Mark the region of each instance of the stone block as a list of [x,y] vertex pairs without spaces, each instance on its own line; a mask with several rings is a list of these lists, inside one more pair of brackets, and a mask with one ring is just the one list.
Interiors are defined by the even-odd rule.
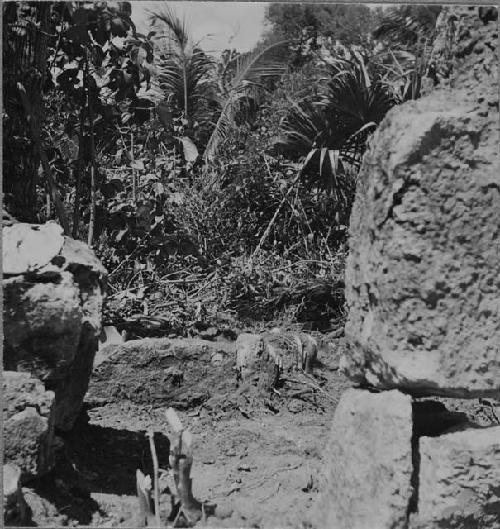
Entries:
[[16,275],[35,270],[37,270],[46,265],[60,252],[64,242],[63,229],[56,222],[49,222],[43,225],[35,225],[24,223],[16,223],[5,228],[3,232],[3,260],[2,265],[3,273],[7,275]]
[[5,371],[3,375],[3,411],[4,443],[4,461],[18,466],[22,473],[23,480],[43,475],[52,469],[54,462],[54,393],[46,390],[40,381],[31,377],[28,373],[9,372]]
[[344,393],[336,409],[324,456],[324,466],[326,470],[326,486],[319,502],[317,527],[323,529],[341,528],[350,529],[406,529],[408,508],[412,492],[411,480],[412,472],[412,406],[410,397],[397,391],[373,393],[363,390],[350,389]]
[[500,426],[485,428],[468,428],[434,437],[421,437],[419,444],[420,458],[418,504],[417,514],[412,515],[411,529],[450,529],[454,528],[483,529],[500,527]]
[[[236,380],[234,369],[234,343],[206,341],[195,338],[170,339],[166,338],[147,338],[106,346],[99,351],[99,359],[92,375],[86,399],[90,402],[117,402],[130,401],[138,405],[170,406],[182,410],[202,403],[215,393],[219,387],[226,387],[231,376]],[[212,363],[216,357],[217,369]]]
[[[473,29],[459,34],[455,44],[456,74],[452,87],[434,91],[422,99],[395,107],[387,115],[372,138],[361,169],[350,224],[350,251],[346,265],[346,297],[349,313],[345,331],[351,348],[343,362],[345,374],[381,389],[401,388],[416,395],[436,395],[467,398],[500,395],[500,172],[499,153],[498,74],[496,67],[477,68],[479,59],[467,42],[474,40],[473,33],[484,42],[498,41],[498,25],[494,22],[484,24],[479,19],[476,8],[464,9]],[[497,46],[482,48],[482,61],[496,63]]]
[[45,383],[56,384],[64,377],[66,372],[73,362],[77,353],[79,337],[82,329],[82,313],[79,300],[79,290],[70,272],[62,272],[52,281],[29,279],[22,275],[4,279],[3,283],[4,295],[4,333],[5,345],[4,362],[7,369],[29,371]]

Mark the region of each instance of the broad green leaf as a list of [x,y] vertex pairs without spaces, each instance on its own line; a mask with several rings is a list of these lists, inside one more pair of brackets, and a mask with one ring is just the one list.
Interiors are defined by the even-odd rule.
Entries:
[[139,159],[140,160],[135,160],[131,162],[131,166],[133,169],[140,170],[144,170],[144,165],[143,161]]
[[160,195],[165,193],[165,189],[162,183],[158,182],[156,182],[153,186],[153,190],[156,196]]
[[78,142],[78,138],[71,138],[64,136],[59,142],[59,148],[64,158],[70,160],[74,160],[78,159],[79,149]]
[[126,228],[121,230],[120,230],[115,237],[115,241],[118,242],[120,242],[124,236],[128,233],[128,228]]
[[197,148],[190,138],[184,136],[179,138],[182,143],[184,155],[185,160],[189,163],[194,163],[197,159],[199,155]]

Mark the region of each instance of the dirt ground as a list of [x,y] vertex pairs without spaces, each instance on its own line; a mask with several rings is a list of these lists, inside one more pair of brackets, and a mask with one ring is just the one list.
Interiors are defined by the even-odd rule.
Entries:
[[[160,468],[167,469],[169,445],[169,428],[163,412],[171,405],[194,437],[193,489],[196,498],[217,505],[217,517],[208,517],[204,525],[216,527],[309,527],[321,481],[321,456],[336,405],[342,393],[350,384],[338,371],[331,358],[320,358],[311,377],[299,372],[288,372],[278,394],[268,389],[266,369],[243,381],[236,379],[234,344],[222,343],[199,348],[199,341],[177,340],[171,348],[166,340],[140,340],[106,350],[98,356],[83,413],[73,431],[65,435],[59,453],[56,471],[37,492],[42,495],[43,509],[39,506],[37,523],[48,525],[136,526],[137,503],[135,477],[137,468],[151,475],[152,467],[146,429],[154,430]],[[162,497],[166,506],[169,498]]]
[[[107,347],[98,353],[83,411],[73,430],[61,436],[55,471],[37,483],[35,489],[23,488],[24,494],[33,512],[33,521],[40,526],[137,527],[136,469],[152,476],[151,456],[146,431],[153,430],[161,470],[167,470],[170,432],[165,415],[167,407],[173,407],[194,438],[193,491],[198,500],[217,505],[216,514],[196,526],[226,527],[309,528],[315,515],[315,502],[322,487],[322,455],[335,409],[342,393],[352,384],[338,372],[335,350],[341,344],[334,342],[328,354],[320,354],[312,376],[294,370],[283,372],[283,381],[277,392],[270,389],[271,374],[268,363],[258,367],[251,376],[243,381],[236,377],[234,341],[209,342],[197,339],[143,339]],[[442,401],[450,410],[462,412],[465,418],[479,426],[498,424],[498,409],[481,400],[431,399]],[[164,493],[161,498],[163,520],[167,520],[171,499]],[[161,472],[160,491],[164,489],[166,472]]]

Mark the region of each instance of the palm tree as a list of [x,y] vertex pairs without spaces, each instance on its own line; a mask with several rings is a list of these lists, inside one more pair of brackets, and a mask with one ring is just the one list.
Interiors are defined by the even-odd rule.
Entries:
[[237,119],[243,116],[249,105],[258,105],[266,88],[266,82],[272,79],[280,78],[287,70],[287,53],[290,42],[287,39],[258,47],[251,52],[234,58],[235,72],[229,85],[225,89],[225,96],[222,102],[222,108],[210,138],[205,149],[204,158],[206,162],[214,159],[221,145],[230,133]]
[[370,75],[361,54],[351,51],[347,58],[335,60],[327,65],[328,78],[326,89],[322,97],[315,101],[307,100],[292,103],[291,110],[282,123],[283,134],[276,143],[277,150],[295,159],[303,159],[302,174],[311,184],[324,188],[341,195],[345,186],[351,187],[347,180],[359,168],[368,136],[372,133],[388,111],[396,102],[389,89],[377,78]]
[[155,37],[160,49],[160,59],[158,63],[159,76],[158,77],[159,85],[166,95],[166,99],[181,112],[186,120],[191,123],[202,110],[211,92],[209,75],[213,67],[213,61],[194,43],[184,19],[181,19],[166,5],[159,12],[150,12],[150,20],[153,26],[163,28],[163,32]]
[[191,40],[185,20],[179,17],[166,5],[161,11],[150,12],[150,21],[154,27],[163,26],[164,32],[155,38],[158,43],[166,40],[167,44],[160,54],[158,81],[170,104],[174,105],[181,111],[189,126],[194,120],[200,118],[206,120],[209,105],[216,101],[220,111],[213,125],[213,131],[208,140],[204,154],[204,161],[210,161],[215,157],[219,148],[228,135],[236,120],[244,120],[246,110],[252,105],[258,104],[260,96],[264,89],[266,80],[281,76],[287,69],[286,52],[288,48],[288,41],[281,41],[256,48],[253,52],[237,56],[231,61],[235,71],[229,86],[225,86],[219,98],[215,96],[214,84],[210,75],[214,65],[213,61]]

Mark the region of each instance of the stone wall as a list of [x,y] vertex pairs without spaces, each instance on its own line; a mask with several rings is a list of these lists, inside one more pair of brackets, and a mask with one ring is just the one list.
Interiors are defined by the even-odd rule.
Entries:
[[51,469],[53,462],[54,430],[70,430],[80,411],[88,386],[101,328],[102,305],[105,292],[106,271],[90,249],[85,244],[62,235],[62,229],[55,223],[50,222],[44,225],[16,223],[3,227],[3,414],[5,433],[4,461],[18,465],[23,480],[42,475]]
[[341,361],[345,373],[363,388],[345,392],[336,411],[325,453],[327,483],[318,508],[318,528],[381,529],[500,528],[500,426],[478,427],[463,414],[449,412],[441,402],[415,399],[425,396],[500,398],[500,193],[498,75],[498,24],[496,8],[446,7],[440,17],[434,58],[440,85],[422,99],[399,106],[389,112],[372,139],[361,170],[350,226],[350,251],[346,267],[346,299],[349,311],[345,329],[348,349]]

